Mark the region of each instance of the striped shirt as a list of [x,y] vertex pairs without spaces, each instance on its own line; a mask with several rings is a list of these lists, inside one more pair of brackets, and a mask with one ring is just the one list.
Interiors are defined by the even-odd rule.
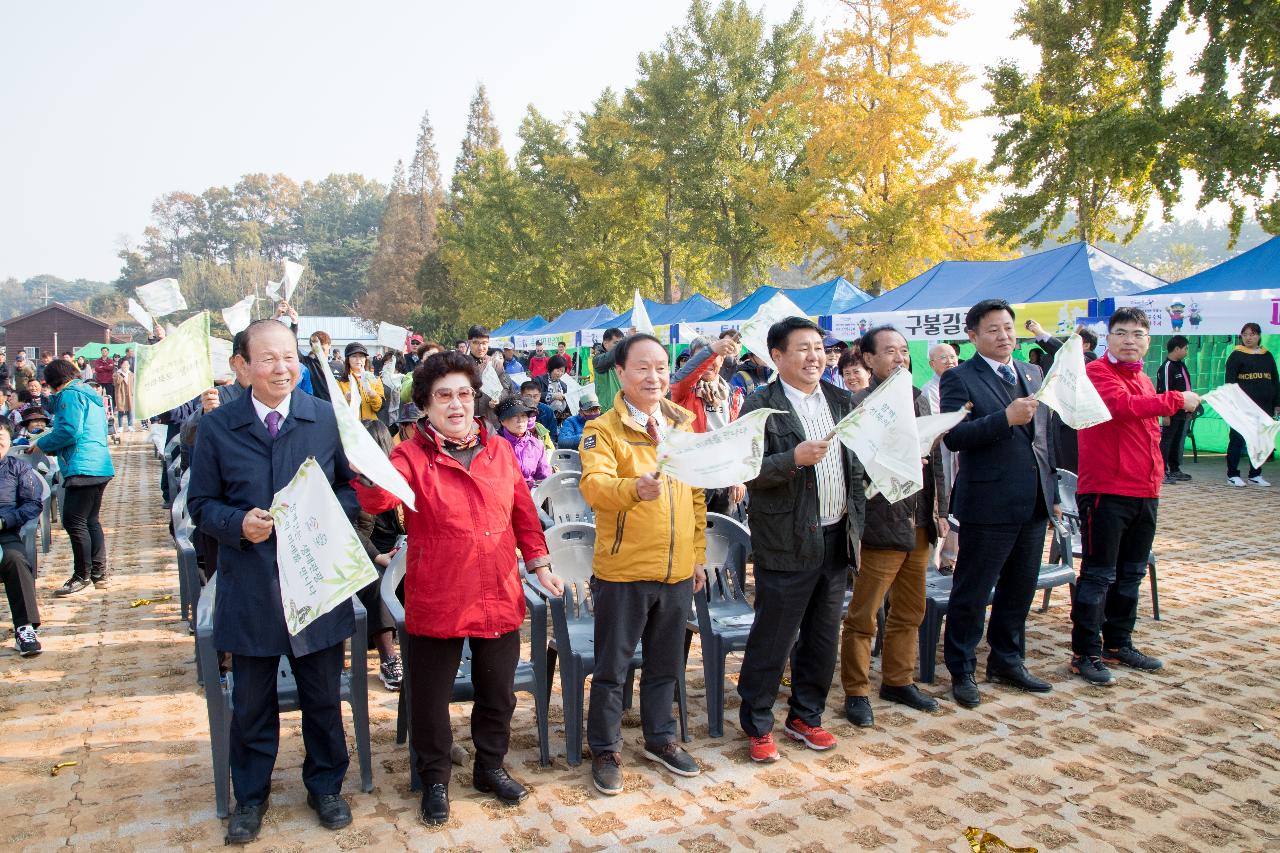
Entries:
[[[833,441],[831,449],[814,468],[818,489],[819,521],[824,527],[839,522],[845,514],[847,505],[847,490],[843,467],[843,448],[839,441]],[[824,440],[834,429],[835,425],[832,413],[820,386],[812,394],[806,394],[779,379],[785,394],[800,419],[807,440]]]

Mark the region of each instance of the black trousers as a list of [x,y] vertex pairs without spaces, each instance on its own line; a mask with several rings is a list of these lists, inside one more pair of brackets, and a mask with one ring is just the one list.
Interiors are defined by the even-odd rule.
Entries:
[[1161,428],[1161,451],[1164,462],[1166,473],[1175,473],[1180,472],[1183,459],[1185,442],[1189,420],[1189,413],[1181,411],[1170,417],[1169,425]]
[[[406,631],[401,638],[401,649],[406,661],[405,675],[411,704],[409,737],[416,755],[417,771],[424,784],[448,784],[451,773],[450,753],[453,742],[449,708],[465,638],[437,638],[414,635]],[[514,693],[514,676],[520,653],[520,637],[517,629],[494,638],[469,638],[474,696],[471,717],[471,731],[475,752],[475,766],[482,769],[502,768],[509,745],[511,720],[516,704]]]
[[21,542],[5,541],[3,545],[3,555],[0,559],[0,579],[3,583],[15,628],[27,624],[38,627],[40,622],[33,572],[29,564]]
[[1247,446],[1243,435],[1234,430],[1230,430],[1226,457],[1228,472],[1228,477],[1240,477],[1240,464],[1243,457],[1248,466],[1248,477],[1256,477],[1261,475],[1261,468],[1252,466],[1252,462],[1247,453]]
[[1001,524],[962,523],[959,527],[959,554],[956,562],[946,618],[944,641],[944,661],[953,677],[974,673],[976,669],[976,649],[982,638],[987,605],[991,601],[991,612],[986,634],[990,649],[987,668],[1010,669],[1022,665],[1025,655],[1025,621],[1035,593],[1047,529],[1047,517],[1041,516],[1023,523]]
[[1156,529],[1158,500],[1106,494],[1083,494],[1078,496],[1083,544],[1083,553],[1072,606],[1072,649],[1075,654],[1099,657],[1104,647],[1114,649],[1129,646],[1136,621],[1140,586],[1145,574]]
[[646,746],[659,748],[676,740],[676,724],[672,711],[679,676],[684,663],[685,629],[692,608],[692,578],[671,584],[654,581],[612,582],[593,577],[590,582],[594,606],[595,665],[592,679],[587,721],[588,744],[593,755],[623,750],[622,722],[625,687],[637,645],[642,645],[643,662],[639,686],[642,729]]
[[87,486],[66,486],[62,510],[62,524],[70,539],[73,555],[73,574],[78,577],[98,579],[106,576],[106,549],[105,540],[99,517],[103,497],[107,483]]
[[[279,711],[276,680],[280,664],[280,656],[259,657],[234,654],[232,676],[233,708],[230,735],[230,760],[233,791],[239,805],[257,805],[267,801],[279,743]],[[300,657],[288,656],[297,685],[302,718],[302,731],[305,753],[302,774],[307,791],[317,796],[339,794],[348,765],[348,755],[340,704],[340,678],[343,665],[344,643]]]
[[798,719],[810,726],[819,725],[833,679],[848,576],[849,559],[845,523],[831,525],[824,529],[825,552],[822,564],[803,571],[786,572],[755,568],[755,616],[745,649],[737,687],[741,700],[739,717],[742,728],[749,736],[759,737],[771,732],[774,724],[773,707],[788,658],[792,660],[791,686],[788,719]]

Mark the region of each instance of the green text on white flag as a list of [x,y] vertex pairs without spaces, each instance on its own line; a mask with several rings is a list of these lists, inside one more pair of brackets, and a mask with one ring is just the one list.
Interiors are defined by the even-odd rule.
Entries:
[[308,457],[288,485],[275,494],[270,511],[274,521],[281,600],[289,633],[295,636],[318,618],[350,598],[358,591],[379,578],[376,571],[322,470],[313,457]]
[[1235,383],[1228,383],[1205,394],[1202,400],[1214,408],[1228,426],[1243,436],[1251,463],[1256,468],[1261,467],[1275,449],[1277,435],[1280,435],[1280,422],[1275,421],[1265,412]]
[[1111,414],[1086,374],[1082,340],[1078,334],[1072,334],[1056,355],[1052,366],[1034,397],[1057,413],[1068,427],[1079,430],[1098,425],[1111,420]]
[[[412,490],[364,426],[359,421],[358,404],[354,407],[345,403],[345,398],[330,370],[321,370],[329,391],[343,448],[350,463],[375,484],[398,497],[411,509],[417,509]],[[354,375],[351,379],[351,387],[355,390],[356,382]]]
[[658,471],[696,488],[723,488],[744,483],[755,478],[759,473],[763,457],[765,424],[769,415],[785,413],[775,409],[762,408],[754,410],[721,428],[707,433],[669,432],[657,449]]
[[214,384],[209,345],[209,320],[207,312],[202,312],[183,323],[158,344],[137,346],[136,375],[134,382],[134,410],[136,418],[149,419],[192,400]]
[[910,372],[900,368],[890,378],[879,384],[863,402],[836,425],[835,435],[845,446],[856,454],[871,481],[866,493],[868,498],[881,493],[891,503],[904,499],[923,487],[921,442],[917,426]]

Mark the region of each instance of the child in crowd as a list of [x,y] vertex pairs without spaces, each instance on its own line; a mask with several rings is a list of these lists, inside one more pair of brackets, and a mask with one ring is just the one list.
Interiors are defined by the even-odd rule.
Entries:
[[535,433],[529,432],[529,417],[531,411],[521,398],[508,397],[499,402],[496,413],[500,422],[499,435],[511,443],[519,467],[527,485],[532,490],[552,473],[545,446]]

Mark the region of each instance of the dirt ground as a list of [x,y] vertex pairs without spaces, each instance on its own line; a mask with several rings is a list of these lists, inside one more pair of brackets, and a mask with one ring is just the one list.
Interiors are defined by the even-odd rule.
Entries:
[[[338,834],[320,829],[305,803],[299,714],[285,715],[270,812],[255,850],[603,850],[968,850],[965,827],[987,829],[1011,845],[1050,850],[1141,850],[1150,853],[1280,849],[1280,661],[1280,568],[1276,556],[1280,488],[1235,490],[1226,484],[1220,456],[1186,464],[1196,481],[1166,488],[1157,543],[1163,621],[1154,623],[1145,591],[1136,643],[1167,661],[1164,671],[1147,677],[1123,671],[1113,689],[1087,687],[1067,674],[1069,617],[1066,590],[1058,591],[1048,612],[1029,617],[1028,664],[1056,688],[1043,698],[985,685],[983,706],[966,712],[950,701],[945,671],[928,690],[944,700],[937,715],[910,714],[873,699],[877,726],[861,731],[844,722],[838,680],[829,704],[837,748],[822,755],[784,741],[779,764],[755,766],[737,727],[732,683],[725,738],[708,738],[700,657],[695,641],[688,674],[694,742],[686,745],[706,770],[698,779],[676,778],[640,758],[638,718],[627,718],[626,791],[613,799],[599,796],[590,785],[589,764],[567,767],[558,694],[551,700],[553,768],[539,768],[531,700],[519,696],[508,767],[534,791],[521,807],[503,807],[471,790],[469,766],[454,773],[452,821],[430,830],[417,821],[418,798],[408,790],[407,749],[394,744],[395,697],[370,676],[375,791],[360,793],[354,745],[346,790],[356,821]],[[115,580],[111,589],[56,600],[51,593],[69,572],[70,550],[60,528],[40,567],[43,656],[22,661],[7,638],[0,663],[0,850],[202,850],[221,846],[225,825],[215,817],[205,703],[195,681],[192,641],[179,617],[174,555],[158,490],[159,463],[139,433],[116,452],[117,472],[103,511]],[[466,746],[468,707],[454,706],[455,731]],[[130,600],[170,594],[174,600],[130,609]],[[54,763],[79,762],[51,777]],[[730,658],[731,682],[741,657]]]

